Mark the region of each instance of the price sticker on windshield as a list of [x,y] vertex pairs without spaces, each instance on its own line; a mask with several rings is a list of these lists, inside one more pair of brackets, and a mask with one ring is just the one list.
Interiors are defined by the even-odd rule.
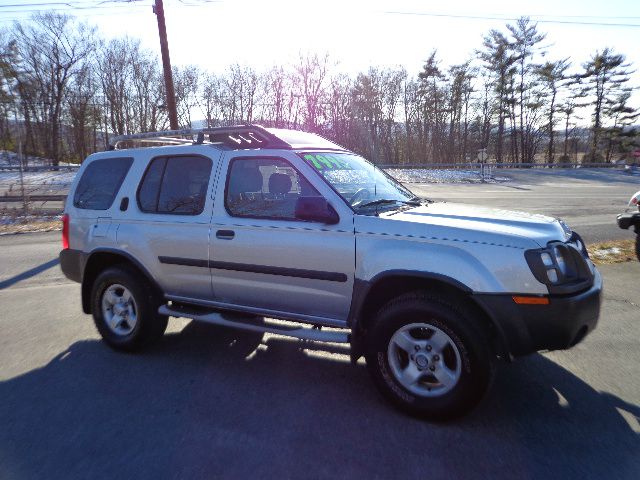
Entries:
[[305,161],[317,170],[353,170],[352,166],[345,160],[335,155],[327,154],[304,154],[303,157]]

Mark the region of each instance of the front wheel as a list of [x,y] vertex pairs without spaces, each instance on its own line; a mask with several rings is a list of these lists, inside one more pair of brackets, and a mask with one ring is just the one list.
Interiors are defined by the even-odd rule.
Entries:
[[635,246],[635,250],[638,261],[640,261],[640,233],[638,233],[637,235],[636,233]]
[[367,337],[367,365],[376,385],[385,397],[402,410],[417,416],[438,420],[450,419],[466,413],[478,403],[487,391],[493,376],[494,358],[486,336],[473,322],[469,315],[453,307],[454,303],[445,298],[415,294],[400,297],[388,303],[377,315],[374,324]]
[[168,323],[168,317],[157,314],[160,300],[146,278],[133,269],[125,265],[121,265],[107,269],[100,273],[93,284],[92,295],[92,311],[95,324],[104,341],[111,347],[118,350],[132,351],[137,350],[145,345],[157,340],[163,335]]

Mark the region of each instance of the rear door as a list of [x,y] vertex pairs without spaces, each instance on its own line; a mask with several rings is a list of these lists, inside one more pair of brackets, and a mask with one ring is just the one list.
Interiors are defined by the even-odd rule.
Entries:
[[[222,304],[246,307],[319,319],[345,320],[348,314],[353,286],[355,249],[352,212],[295,154],[288,152],[278,156],[248,156],[244,153],[232,152],[223,158],[222,173],[216,192],[218,200],[213,211],[211,242],[211,271],[214,300]],[[296,200],[302,196],[324,196],[338,212],[341,221],[334,225],[298,220],[294,215]]]
[[213,198],[214,179],[220,153],[212,148],[201,153],[169,154],[152,156],[144,163],[146,168],[140,173],[141,181],[130,194],[135,198],[120,223],[117,238],[120,248],[129,252],[146,267],[168,295],[211,300],[211,284],[208,266],[210,223]]

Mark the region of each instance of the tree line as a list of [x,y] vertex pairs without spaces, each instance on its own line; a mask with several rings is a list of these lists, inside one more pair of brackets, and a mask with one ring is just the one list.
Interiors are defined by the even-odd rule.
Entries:
[[[634,124],[640,114],[631,104],[631,67],[624,55],[606,47],[593,53],[587,61],[576,66],[569,58],[550,60],[551,50],[535,23],[525,16],[501,30],[490,30],[465,63],[445,67],[436,49],[429,52],[423,65],[414,75],[402,67],[372,67],[354,76],[341,73],[328,55],[302,54],[294,65],[275,65],[263,72],[246,65],[232,65],[216,73],[194,65],[173,67],[179,122],[182,127],[255,123],[271,127],[301,129],[322,135],[381,164],[436,164],[475,161],[478,150],[483,149],[498,163],[558,163],[578,161],[609,162],[630,155],[640,144]],[[96,29],[67,15],[47,12],[0,31],[0,148],[16,151],[19,143],[24,153],[51,159],[55,166],[62,161],[79,162],[92,152],[103,150],[111,136],[169,128],[161,64],[157,54],[141,47],[139,40],[130,38],[102,39]]]

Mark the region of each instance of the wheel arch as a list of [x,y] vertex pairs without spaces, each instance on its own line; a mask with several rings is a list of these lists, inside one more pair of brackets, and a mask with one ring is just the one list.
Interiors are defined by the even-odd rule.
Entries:
[[442,274],[420,271],[398,270],[391,270],[379,274],[368,281],[357,279],[354,284],[354,290],[348,324],[352,331],[352,359],[357,359],[362,355],[364,346],[363,339],[374,320],[375,314],[382,306],[397,296],[415,291],[424,291],[457,299],[456,305],[469,312],[473,318],[480,323],[481,328],[489,333],[493,351],[502,357],[510,359],[511,357],[505,335],[500,326],[485,309],[474,300],[471,288],[457,280]]
[[127,252],[119,250],[106,248],[101,248],[92,251],[86,259],[84,268],[81,288],[82,306],[83,312],[87,314],[91,314],[91,293],[94,282],[98,275],[107,268],[118,265],[127,265],[135,270],[146,278],[149,283],[158,295],[162,296],[162,290],[147,269],[137,259]]

